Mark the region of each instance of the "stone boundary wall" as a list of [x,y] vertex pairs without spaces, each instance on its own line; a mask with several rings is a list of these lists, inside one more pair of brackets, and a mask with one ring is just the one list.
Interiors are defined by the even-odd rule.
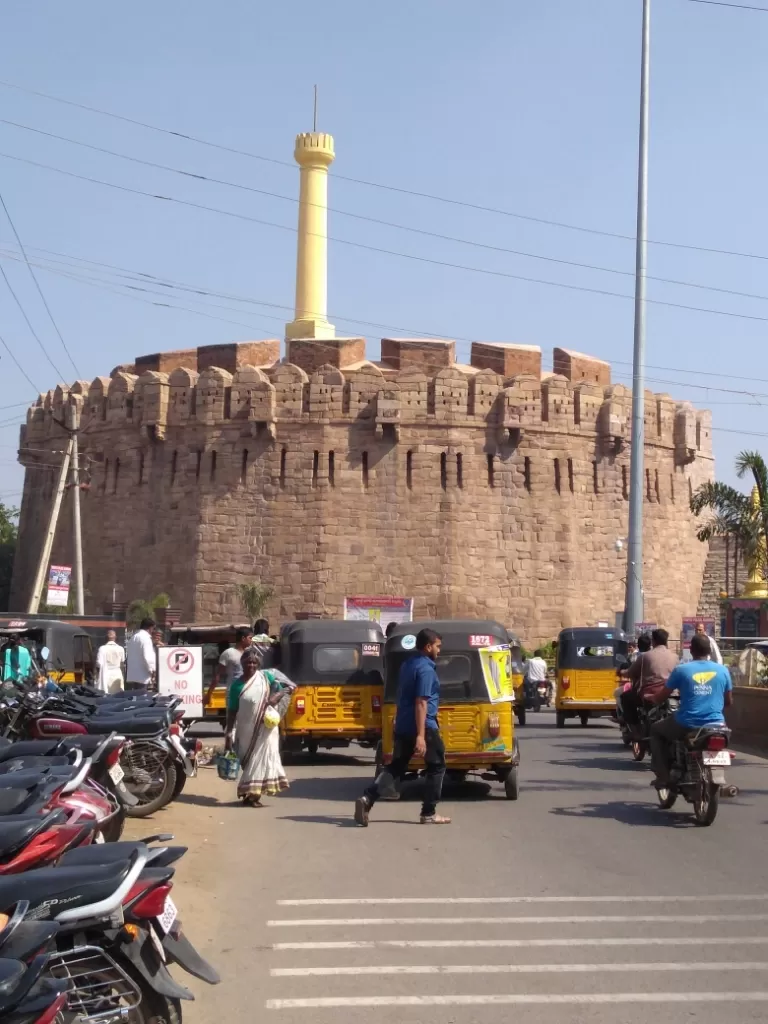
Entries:
[[[287,342],[286,361],[278,361],[278,341],[250,342],[147,355],[105,377],[58,387],[37,399],[21,430],[19,458],[26,470],[12,606],[24,608],[66,438],[57,421],[71,400],[81,405],[81,450],[90,483],[83,506],[89,609],[100,608],[119,584],[124,601],[166,590],[188,618],[222,620],[238,614],[233,583],[258,578],[275,586],[272,620],[307,612],[340,616],[344,596],[361,593],[414,595],[419,616],[477,615],[500,619],[532,641],[551,638],[561,627],[609,617],[622,603],[624,560],[613,550],[616,538],[626,536],[631,400],[627,387],[611,384],[609,364],[569,350],[554,351],[555,374],[541,373],[541,351],[533,346],[475,343],[470,365],[456,364],[454,342],[428,339],[383,339],[381,362],[365,361],[363,338]],[[646,615],[675,631],[699,599],[707,549],[697,541],[687,501],[694,488],[713,475],[710,414],[672,397],[646,393]],[[69,505],[66,501],[53,560],[71,559]]]

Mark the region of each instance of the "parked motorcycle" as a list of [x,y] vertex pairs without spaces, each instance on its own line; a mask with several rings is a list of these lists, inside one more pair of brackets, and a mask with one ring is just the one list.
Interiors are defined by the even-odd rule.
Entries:
[[[217,972],[199,955],[184,934],[175,904],[170,897],[175,863],[186,849],[147,845],[169,837],[153,837],[146,842],[84,847],[63,855],[57,867],[31,871],[7,880],[0,878],[0,907],[26,902],[25,918],[34,918],[37,926],[57,926],[48,939],[46,976],[67,982],[69,1005],[84,1021],[129,1019],[140,1024],[180,1024],[181,1001],[193,999],[191,992],[174,980],[167,966],[174,964],[212,985],[220,981]],[[0,957],[3,953],[3,935],[0,931]]]

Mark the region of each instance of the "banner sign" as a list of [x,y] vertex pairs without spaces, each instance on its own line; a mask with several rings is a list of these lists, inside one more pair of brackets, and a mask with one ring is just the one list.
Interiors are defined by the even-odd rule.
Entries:
[[654,622],[636,622],[634,629],[634,634],[637,639],[641,634],[646,633],[650,635],[658,626],[658,624]]
[[391,623],[407,622],[413,620],[413,598],[364,596],[360,597],[347,597],[344,601],[344,620],[362,620],[378,622],[383,631]]
[[508,645],[488,646],[479,650],[483,674],[490,702],[494,704],[515,701],[512,675],[511,652]]
[[68,603],[72,570],[71,566],[54,565],[50,565],[47,590],[47,604],[51,606],[66,607]]
[[691,639],[696,632],[696,628],[699,623],[703,623],[707,636],[715,638],[715,619],[697,616],[683,618],[682,622],[681,639],[681,645],[684,650],[690,649],[690,645]]
[[158,694],[166,696],[181,696],[186,718],[200,718],[204,715],[203,692],[203,647],[181,646],[175,647],[170,646],[158,648]]

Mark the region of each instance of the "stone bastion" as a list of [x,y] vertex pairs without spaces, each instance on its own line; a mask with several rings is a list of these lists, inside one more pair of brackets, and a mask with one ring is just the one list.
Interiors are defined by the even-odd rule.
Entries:
[[[304,613],[341,616],[344,596],[369,594],[414,597],[417,617],[486,616],[501,620],[531,643],[553,637],[561,627],[609,619],[622,607],[626,561],[614,545],[627,531],[631,391],[611,382],[610,364],[568,350],[554,349],[554,373],[541,373],[541,349],[524,345],[473,343],[470,365],[456,364],[454,341],[384,338],[379,362],[366,361],[364,339],[289,340],[284,361],[276,339],[145,355],[89,383],[79,381],[39,396],[21,429],[19,457],[26,469],[11,607],[26,608],[67,435],[60,425],[68,402],[81,408],[80,450],[86,473],[82,504],[87,611],[98,612],[109,601],[168,592],[187,620],[230,621],[242,619],[234,584],[257,579],[275,588],[268,614],[274,623]],[[645,616],[677,633],[681,617],[697,610],[707,551],[697,540],[688,497],[701,482],[712,478],[711,415],[663,394],[645,394]],[[64,501],[52,560],[72,564],[71,498]]]

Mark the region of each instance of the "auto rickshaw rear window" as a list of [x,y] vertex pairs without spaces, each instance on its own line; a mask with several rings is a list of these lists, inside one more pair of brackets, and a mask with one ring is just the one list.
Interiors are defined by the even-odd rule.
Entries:
[[472,664],[469,655],[457,653],[438,657],[436,667],[440,684],[440,697],[442,701],[447,702],[470,699],[472,692]]
[[577,649],[577,657],[586,657],[612,659],[614,655],[614,648],[611,644],[610,646],[603,645],[601,646],[579,646]]
[[313,652],[313,669],[320,674],[334,674],[354,672],[361,667],[362,656],[359,647],[324,646],[315,648]]

